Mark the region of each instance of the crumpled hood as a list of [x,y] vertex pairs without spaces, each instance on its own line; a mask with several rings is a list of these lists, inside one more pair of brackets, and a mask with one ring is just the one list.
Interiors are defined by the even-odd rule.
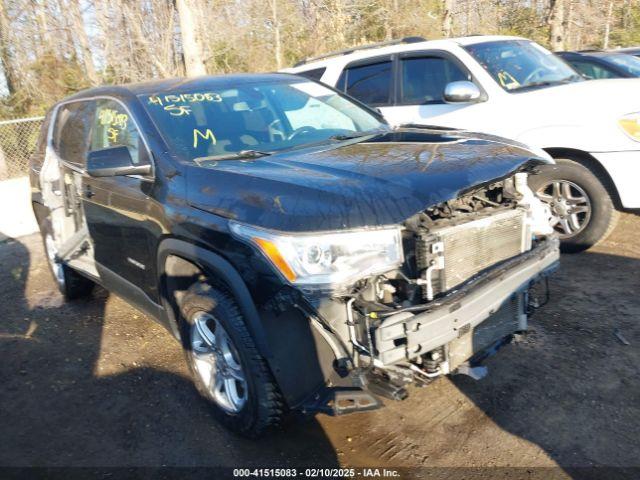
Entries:
[[404,130],[376,136],[364,142],[357,140],[334,145],[296,150],[251,160],[226,160],[199,166],[190,166],[187,171],[188,199],[193,207],[258,227],[290,232],[332,230],[398,224],[425,208],[456,197],[468,189],[507,176],[524,167],[546,161],[526,149],[488,137],[483,139],[463,132],[441,132],[418,130]]

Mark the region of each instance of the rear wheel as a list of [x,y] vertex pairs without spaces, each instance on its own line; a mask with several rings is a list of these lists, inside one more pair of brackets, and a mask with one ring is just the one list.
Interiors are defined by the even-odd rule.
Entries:
[[550,207],[553,217],[553,226],[560,236],[562,251],[567,253],[580,252],[593,246],[608,236],[615,226],[617,215],[612,199],[606,189],[597,177],[588,169],[579,163],[569,159],[556,159],[556,164],[540,167],[540,174],[530,176],[529,185],[539,198]]
[[265,360],[259,353],[238,306],[230,295],[205,283],[199,283],[191,287],[180,303],[183,322],[182,334],[186,357],[195,384],[202,396],[208,400],[217,419],[229,429],[249,437],[259,436],[268,428],[279,423],[284,412],[282,397]]
[[72,300],[90,295],[95,285],[92,281],[81,275],[65,264],[59,259],[57,246],[52,230],[47,223],[42,232],[45,251],[51,273],[61,294],[68,300]]

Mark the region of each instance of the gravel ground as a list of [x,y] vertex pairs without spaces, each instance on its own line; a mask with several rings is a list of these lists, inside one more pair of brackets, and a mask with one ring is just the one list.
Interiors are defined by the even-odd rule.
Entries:
[[[440,379],[424,389],[411,389],[408,401],[387,403],[385,409],[343,417],[325,417],[290,421],[283,429],[258,442],[236,438],[217,425],[191,385],[180,348],[166,331],[113,295],[97,290],[91,299],[65,304],[50,279],[38,235],[0,243],[0,408],[0,466],[232,466],[255,467],[294,466],[485,467],[522,467],[526,478],[581,478],[588,472],[605,472],[607,478],[632,478],[639,470],[574,470],[578,467],[640,467],[640,325],[640,216],[625,214],[610,239],[588,253],[563,257],[561,271],[551,280],[552,301],[531,320],[529,335],[520,343],[508,345],[487,362],[490,374],[480,382],[461,376]],[[461,471],[469,478],[507,478],[513,470],[483,469]],[[433,474],[435,470],[408,470],[407,477]]]

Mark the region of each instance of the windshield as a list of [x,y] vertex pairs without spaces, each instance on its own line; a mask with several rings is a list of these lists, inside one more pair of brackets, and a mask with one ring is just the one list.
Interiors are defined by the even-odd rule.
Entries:
[[582,80],[579,74],[563,61],[536,43],[524,40],[511,40],[480,43],[464,47],[491,75],[505,90],[512,91],[559,84]]
[[175,153],[188,160],[216,159],[259,156],[310,144],[349,138],[389,128],[371,113],[322,85],[310,81],[291,79],[241,84],[232,88],[216,88],[193,91],[175,91],[139,96],[162,136]]
[[622,69],[630,75],[636,77],[640,77],[640,59],[636,57],[630,55],[622,54],[614,54],[606,57],[608,61],[614,64]]

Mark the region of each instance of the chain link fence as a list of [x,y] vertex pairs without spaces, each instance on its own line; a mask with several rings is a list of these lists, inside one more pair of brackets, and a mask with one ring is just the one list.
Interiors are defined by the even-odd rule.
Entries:
[[0,181],[12,178],[20,177],[28,175],[29,163],[29,158],[35,147],[42,123],[44,117],[32,117],[28,118],[0,121]]

